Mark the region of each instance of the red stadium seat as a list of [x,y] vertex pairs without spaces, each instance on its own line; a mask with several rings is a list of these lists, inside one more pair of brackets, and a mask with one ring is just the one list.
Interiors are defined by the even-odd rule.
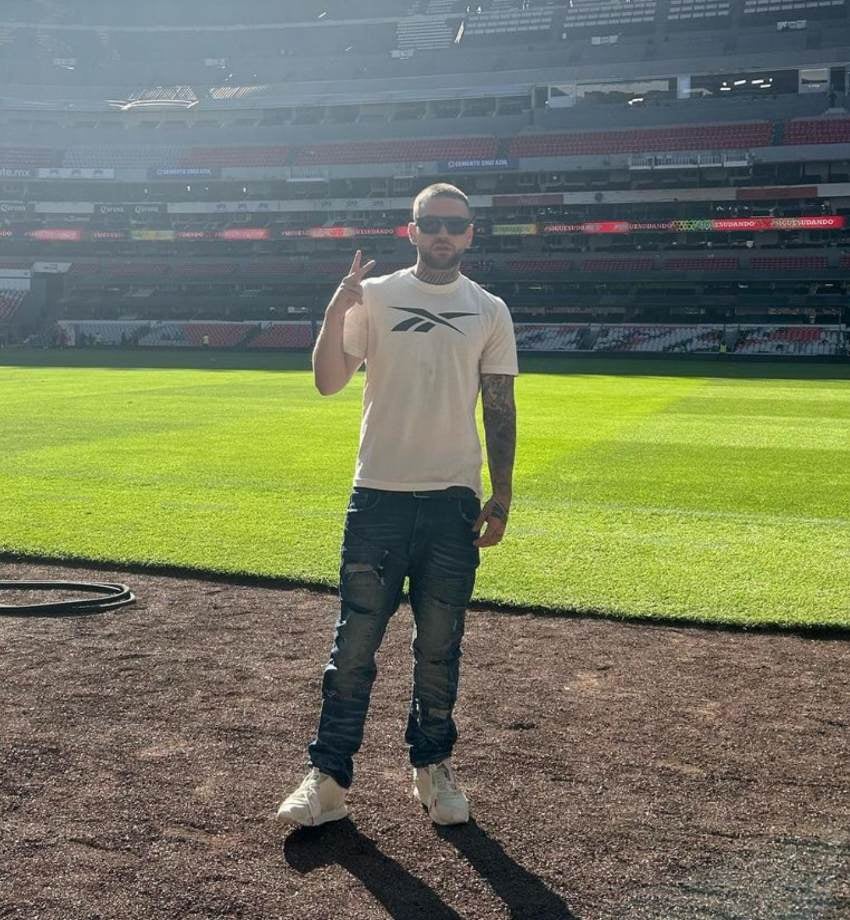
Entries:
[[753,257],[750,264],[753,270],[762,271],[798,271],[823,270],[828,267],[828,258],[824,256],[787,256],[783,257]]
[[292,323],[272,323],[265,326],[262,331],[251,340],[248,345],[249,348],[310,348],[313,344],[311,323],[305,322],[294,322]]
[[581,264],[582,271],[599,272],[624,271],[635,272],[652,270],[655,264],[653,258],[597,258],[583,260]]
[[665,152],[679,150],[712,150],[750,148],[770,145],[773,127],[771,122],[744,123],[603,131],[589,131],[554,134],[530,134],[517,136],[510,142],[509,153],[511,157],[562,156],[596,154]]
[[792,120],[786,123],[783,136],[783,144],[850,144],[850,118],[822,118],[820,119],[800,119]]
[[662,265],[662,269],[668,271],[698,272],[721,271],[736,271],[739,267],[739,260],[735,257],[704,258],[696,257],[673,257],[665,260]]
[[497,141],[493,136],[463,138],[373,141],[353,141],[349,143],[319,144],[300,148],[295,155],[295,165],[395,162],[404,162],[496,157]]

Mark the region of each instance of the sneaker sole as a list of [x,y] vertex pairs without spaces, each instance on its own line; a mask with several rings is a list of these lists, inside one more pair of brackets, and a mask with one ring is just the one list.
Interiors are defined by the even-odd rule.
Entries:
[[348,815],[348,807],[344,806],[340,808],[320,815],[317,819],[309,821],[302,821],[292,816],[277,812],[277,820],[283,823],[296,826],[307,827],[312,827],[319,826],[325,823],[340,820]]
[[421,799],[418,788],[414,783],[413,792],[415,800],[418,801],[424,811],[428,814],[432,821],[434,823],[440,826],[453,826],[468,823],[469,819],[469,814],[463,819],[452,821],[446,821],[436,818],[430,811],[429,806]]

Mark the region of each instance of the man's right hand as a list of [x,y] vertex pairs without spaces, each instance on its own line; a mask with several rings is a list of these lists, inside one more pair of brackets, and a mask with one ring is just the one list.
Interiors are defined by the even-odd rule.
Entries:
[[354,257],[349,274],[342,280],[328,306],[327,313],[344,317],[346,311],[358,303],[362,303],[363,294],[362,281],[366,274],[373,269],[376,263],[373,259],[361,266],[362,250],[357,250]]

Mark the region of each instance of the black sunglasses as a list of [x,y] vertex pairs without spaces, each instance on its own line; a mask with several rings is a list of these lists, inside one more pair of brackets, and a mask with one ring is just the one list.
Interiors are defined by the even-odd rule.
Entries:
[[451,235],[459,235],[464,233],[473,222],[470,218],[460,217],[451,217],[423,216],[415,220],[416,225],[423,233],[430,234],[435,234],[439,232],[440,228],[444,226],[447,232]]

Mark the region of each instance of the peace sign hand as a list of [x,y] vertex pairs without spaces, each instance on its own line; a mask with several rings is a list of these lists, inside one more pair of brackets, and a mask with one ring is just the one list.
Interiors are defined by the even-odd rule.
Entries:
[[328,307],[328,312],[344,314],[357,303],[362,303],[363,295],[362,280],[374,267],[376,263],[374,259],[361,266],[362,251],[357,249],[354,257],[349,274],[343,278],[334,295]]

